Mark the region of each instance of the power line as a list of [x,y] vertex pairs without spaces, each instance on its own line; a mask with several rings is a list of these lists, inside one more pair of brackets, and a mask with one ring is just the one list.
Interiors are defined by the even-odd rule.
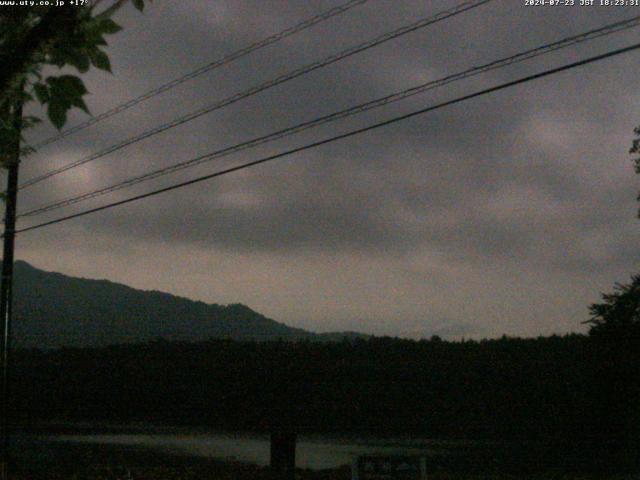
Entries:
[[640,42],[636,44],[585,59],[514,80],[425,108],[387,120],[308,144],[236,166],[142,194],[94,208],[17,230],[16,233],[21,233],[41,228],[136,201],[224,175],[245,169],[284,157],[357,135],[455,104],[541,78],[635,50],[640,49]]
[[165,131],[178,126],[258,93],[339,61],[358,53],[369,49],[396,38],[478,7],[493,0],[470,0],[457,6],[382,35],[329,56],[324,59],[304,66],[270,80],[259,85],[221,100],[123,141],[93,154],[33,178],[21,184],[19,188],[25,188],[64,172],[105,156],[118,150]]
[[223,66],[249,54],[286,38],[365,3],[370,0],[351,0],[346,3],[306,19],[295,25],[227,55],[144,93],[128,101],[65,130],[32,146],[37,149],[85,129],[99,122],[122,112],[134,106],[212,70]]
[[327,66],[350,56],[381,44],[385,42],[477,7],[492,0],[471,0],[457,6],[382,35],[368,41],[346,49],[336,54],[331,55],[322,60],[306,65],[249,89],[221,100],[135,136],[81,159],[45,173],[29,180],[20,185],[20,188],[25,188],[56,175],[92,161],[167,130],[178,126],[236,102],[320,68]]
[[188,168],[250,148],[280,139],[324,124],[387,105],[444,85],[493,70],[501,68],[581,43],[632,28],[640,26],[640,15],[553,42],[520,53],[435,80],[324,116],[225,148],[210,153],[203,157],[198,157],[149,172],[103,188],[57,201],[22,213],[17,218],[31,216],[65,207],[110,193],[150,180]]

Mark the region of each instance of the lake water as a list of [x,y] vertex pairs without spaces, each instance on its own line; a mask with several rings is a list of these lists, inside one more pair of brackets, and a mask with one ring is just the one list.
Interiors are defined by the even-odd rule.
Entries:
[[[109,434],[87,434],[59,435],[47,437],[47,441],[139,447],[145,447],[158,452],[243,462],[268,466],[270,458],[270,445],[268,436],[209,433],[187,434],[164,433],[136,434],[123,433]],[[405,439],[399,438],[379,439],[359,439],[333,438],[322,436],[298,436],[296,452],[296,464],[298,468],[320,469],[335,468],[345,465],[350,465],[355,456],[365,454],[428,454],[448,449],[443,443],[430,440]]]

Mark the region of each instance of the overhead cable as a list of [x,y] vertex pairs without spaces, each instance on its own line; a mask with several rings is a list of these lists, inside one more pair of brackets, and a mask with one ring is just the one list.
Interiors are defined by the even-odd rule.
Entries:
[[581,43],[635,27],[640,26],[640,15],[550,43],[546,44],[454,74],[437,79],[364,103],[290,127],[212,152],[203,157],[199,157],[154,170],[102,188],[54,202],[19,214],[18,218],[36,215],[65,207],[110,193],[144,182],[188,168],[194,167],[203,163],[267,143],[328,123],[390,104],[448,84],[511,65]]
[[19,186],[20,190],[67,171],[103,157],[109,154],[165,131],[173,128],[273,87],[284,83],[316,70],[332,64],[358,53],[364,51],[401,36],[478,7],[494,0],[470,0],[457,6],[411,24],[381,35],[373,39],[346,49],[316,62],[311,63],[241,92],[213,103],[190,113],[158,126],[106,148],[98,152],[42,174],[24,182]]
[[636,44],[567,64],[535,74],[527,76],[463,96],[364,127],[285,151],[232,167],[135,196],[34,225],[16,230],[16,233],[22,233],[38,229],[112,208],[205,181],[214,178],[249,168],[297,153],[315,148],[399,122],[407,119],[475,98],[575,68],[640,49],[640,42]]
[[123,112],[128,109],[175,87],[206,73],[230,63],[249,54],[293,35],[365,3],[370,0],[351,0],[343,4],[306,19],[295,25],[222,57],[181,76],[161,85],[89,119],[48,138],[32,146],[37,149],[85,129],[101,121]]

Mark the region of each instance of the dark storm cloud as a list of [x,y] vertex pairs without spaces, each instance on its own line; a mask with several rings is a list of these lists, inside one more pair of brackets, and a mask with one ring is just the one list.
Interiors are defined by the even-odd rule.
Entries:
[[[640,98],[631,88],[637,76],[637,53],[476,99],[268,165],[74,221],[73,228],[146,246],[165,244],[242,255],[300,258],[309,255],[357,255],[361,266],[385,257],[388,271],[403,271],[398,258],[410,259],[433,251],[444,257],[441,276],[453,275],[460,261],[475,272],[493,265],[490,275],[519,269],[546,272],[548,284],[598,281],[604,287],[615,277],[625,277],[638,262],[634,199],[636,186],[627,152]],[[583,7],[549,9],[525,7],[521,1],[498,1],[370,50],[118,152],[49,182],[21,201],[26,209],[185,159],[483,63],[636,14],[638,9]],[[87,78],[95,113],[340,2],[215,2],[187,1],[154,4],[141,16],[129,10],[120,17],[126,29],[112,40],[114,77],[94,73]],[[367,5],[196,80],[42,152],[45,166],[59,165],[243,89],[456,3],[372,0]],[[217,163],[220,167],[259,157],[446,100],[482,88],[624,45],[637,38],[637,31],[609,37],[459,83],[247,153]],[[405,314],[415,325],[395,331],[445,332],[451,335],[500,333],[498,324],[468,325],[460,312],[448,314],[445,300],[432,300],[447,323],[415,326],[416,310]],[[214,163],[152,183],[157,187],[218,169]],[[584,308],[585,296],[576,294],[557,310],[572,313]],[[118,193],[110,200],[151,189],[146,185]],[[47,168],[25,164],[25,178]],[[523,327],[522,332],[547,331],[548,326]],[[350,312],[345,305],[345,317],[365,316],[367,311]],[[499,277],[486,279],[486,285],[501,285]],[[309,310],[327,308],[319,299]],[[513,324],[522,313],[514,303]],[[31,249],[41,248],[38,239],[30,239]],[[420,290],[407,279],[406,291]],[[105,197],[83,206],[104,204]],[[495,300],[508,307],[510,299]]]

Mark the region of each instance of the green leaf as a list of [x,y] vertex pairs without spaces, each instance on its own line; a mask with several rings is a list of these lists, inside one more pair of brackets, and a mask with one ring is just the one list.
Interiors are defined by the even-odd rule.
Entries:
[[91,63],[97,68],[107,71],[111,73],[111,66],[109,58],[107,54],[102,51],[96,49],[90,53]]
[[77,97],[72,101],[72,105],[73,105],[81,109],[86,113],[88,114],[90,113],[88,108],[86,104],[82,98],[81,97]]
[[132,0],[133,6],[138,10],[141,12],[144,10],[144,0]]
[[90,49],[94,48],[100,45],[107,45],[107,42],[104,40],[103,35],[100,31],[98,27],[99,24],[94,21],[86,27],[85,35],[87,44],[86,47]]
[[69,55],[69,63],[78,69],[79,73],[86,73],[89,69],[90,65],[90,61],[88,56],[81,52],[72,52],[74,53]]
[[100,21],[99,26],[99,32],[106,34],[113,34],[118,32],[123,29],[116,22],[111,19],[107,18]]
[[59,130],[63,127],[66,122],[67,117],[67,113],[68,107],[64,103],[56,101],[49,101],[48,110],[48,114],[49,118],[55,127]]
[[37,83],[35,84],[34,85],[34,90],[37,98],[40,103],[43,104],[47,103],[49,100],[49,91],[47,86],[41,83]]
[[87,91],[81,79],[72,75],[65,75],[58,77],[47,77],[47,82],[50,87],[50,98],[58,97],[63,98],[70,102],[75,98],[83,95],[87,93]]

